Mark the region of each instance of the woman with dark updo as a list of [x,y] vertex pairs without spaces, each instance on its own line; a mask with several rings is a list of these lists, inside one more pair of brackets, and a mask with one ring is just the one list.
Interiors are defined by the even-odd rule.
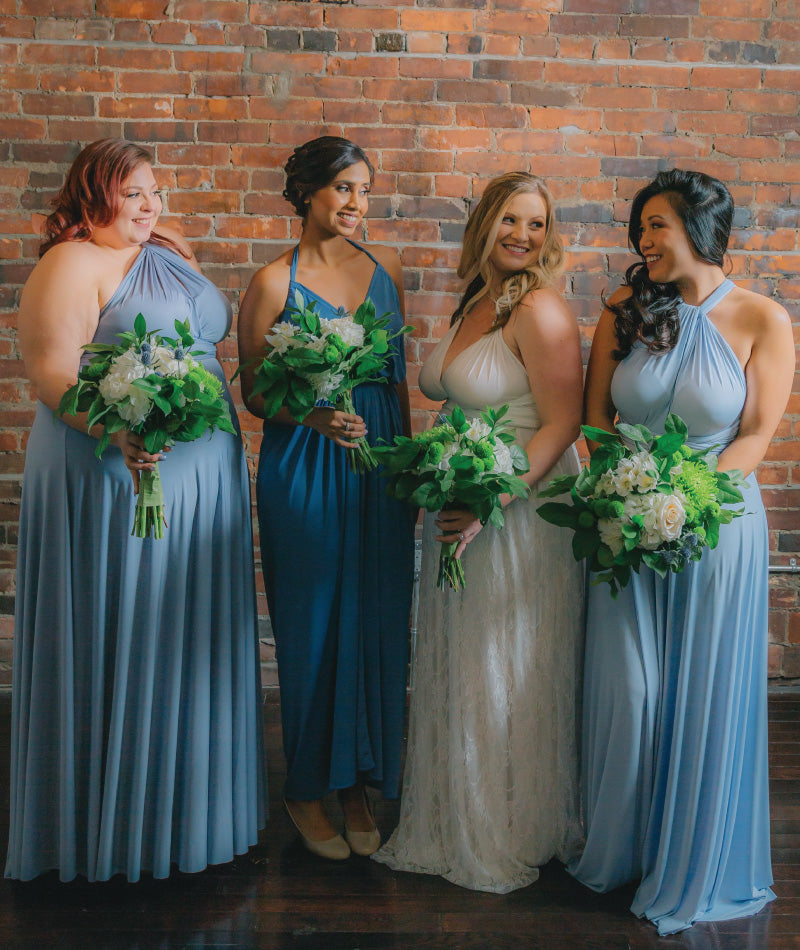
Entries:
[[[276,643],[287,771],[285,805],[308,850],[334,860],[373,853],[381,843],[363,787],[371,784],[390,799],[398,795],[405,696],[412,570],[412,519],[408,507],[388,498],[376,472],[353,474],[347,456],[358,437],[388,440],[410,428],[402,337],[394,339],[382,382],[355,387],[353,415],[320,405],[298,424],[285,409],[265,420],[257,484],[261,552],[269,610]],[[353,312],[368,297],[374,302],[378,316],[388,312],[395,332],[403,325],[402,276],[397,254],[382,247],[367,249],[353,240],[365,216],[374,171],[362,149],[345,139],[325,135],[296,149],[286,164],[286,197],[303,220],[300,243],[255,274],[242,304],[238,329],[243,397],[250,412],[264,418],[263,397],[253,395],[255,363],[265,354],[265,336],[276,322],[289,320],[297,291],[326,319]],[[344,812],[346,841],[332,824],[321,800],[336,789]]]
[[755,915],[771,898],[767,756],[767,525],[754,470],[763,459],[790,395],[794,366],[794,346],[790,318],[778,303],[727,280],[724,266],[733,214],[733,199],[723,183],[702,173],[676,169],[661,173],[634,196],[628,242],[641,259],[627,270],[625,284],[608,299],[594,335],[586,387],[586,416],[589,424],[609,431],[615,421],[644,425],[660,436],[670,411],[686,421],[690,447],[717,453],[719,470],[740,470],[746,477],[743,516],[721,527],[718,546],[679,572],[661,577],[644,564],[614,600],[606,584],[589,586],[583,718],[583,787],[587,834],[585,851],[569,870],[590,889],[605,891],[637,881],[632,911],[653,921],[664,935],[700,922]]

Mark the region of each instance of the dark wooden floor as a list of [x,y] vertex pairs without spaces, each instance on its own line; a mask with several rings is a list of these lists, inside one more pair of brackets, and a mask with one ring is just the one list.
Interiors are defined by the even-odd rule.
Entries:
[[[800,950],[800,693],[784,693],[770,697],[773,862],[778,900],[753,919],[697,926],[675,937],[659,939],[653,927],[632,917],[628,910],[630,891],[597,897],[574,883],[555,862],[543,869],[539,883],[506,896],[473,893],[428,876],[395,873],[368,860],[353,858],[339,866],[309,856],[295,838],[279,801],[282,763],[276,701],[271,697],[265,707],[270,770],[272,816],[258,846],[231,864],[159,882],[60,885],[52,874],[29,884],[0,880],[0,947],[69,950],[172,950],[176,948],[267,948],[299,950],[377,950],[414,948],[480,950],[631,950],[678,948],[734,950]],[[4,859],[7,836],[10,693],[0,692],[0,847]],[[398,814],[396,804],[380,803],[376,813],[383,830],[390,830]]]

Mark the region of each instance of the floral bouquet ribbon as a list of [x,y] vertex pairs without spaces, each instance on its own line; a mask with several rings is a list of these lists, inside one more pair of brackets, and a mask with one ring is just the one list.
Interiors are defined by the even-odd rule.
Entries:
[[[469,509],[484,525],[489,522],[499,529],[505,524],[500,496],[505,493],[526,498],[531,490],[519,476],[530,469],[527,454],[515,443],[514,434],[500,421],[508,410],[508,405],[496,410],[488,408],[477,418],[467,419],[462,409],[456,406],[449,415],[440,416],[441,423],[429,430],[411,437],[395,436],[393,445],[373,448],[374,455],[385,466],[382,474],[389,478],[387,490],[392,497],[408,501],[431,512],[450,509]],[[454,557],[458,542],[442,542],[437,587],[459,590],[465,586],[465,575],[461,560]]]
[[[121,344],[87,344],[82,349],[94,355],[89,363],[81,368],[77,382],[66,391],[56,411],[58,415],[74,415],[87,412],[87,428],[102,424],[103,429],[95,454],[99,459],[108,446],[111,434],[124,429],[142,436],[146,452],[156,454],[172,443],[193,441],[214,428],[235,434],[227,403],[222,394],[222,382],[196,360],[190,349],[194,342],[187,322],[174,321],[177,338],[161,336],[147,330],[145,317],[140,312],[134,322],[134,330],[118,334]],[[153,471],[141,471],[132,536],[162,538],[166,524],[159,466],[157,462]]]
[[[351,316],[341,308],[338,317],[326,319],[316,314],[316,301],[307,304],[301,292],[297,291],[291,320],[276,323],[266,337],[269,351],[256,370],[253,395],[263,395],[266,418],[272,417],[282,406],[301,423],[316,405],[327,404],[347,413],[355,413],[351,390],[358,385],[367,382],[387,382],[382,374],[390,354],[389,341],[412,330],[406,326],[395,333],[389,333],[388,313],[378,319],[373,302],[368,297]],[[352,470],[357,473],[372,470],[377,464],[370,445],[364,438],[359,438],[349,456]]]
[[558,477],[539,493],[539,497],[553,497],[570,492],[570,502],[548,502],[538,507],[538,514],[548,522],[573,529],[572,551],[576,560],[588,559],[595,583],[609,582],[613,597],[628,584],[632,571],[638,572],[642,562],[665,578],[667,572],[680,573],[690,561],[699,561],[705,549],[717,547],[720,528],[744,512],[727,506],[742,503],[743,474],[737,470],[718,472],[714,449],[692,450],[686,443],[688,428],[677,414],[668,415],[664,435],[656,436],[643,425],[617,424],[615,433],[583,425],[584,436],[598,444],[589,464],[579,475]]

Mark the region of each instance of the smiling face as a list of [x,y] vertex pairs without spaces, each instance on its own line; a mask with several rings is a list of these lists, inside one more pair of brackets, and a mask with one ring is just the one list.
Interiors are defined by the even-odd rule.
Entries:
[[92,239],[94,243],[117,248],[125,248],[143,244],[148,240],[162,210],[162,199],[150,165],[142,162],[125,181],[121,187],[118,199],[118,211],[113,221],[107,226],[94,228]]
[[639,240],[639,250],[644,259],[650,280],[659,284],[670,283],[682,284],[696,269],[701,260],[690,241],[682,221],[670,202],[667,194],[659,194],[648,200],[642,210]]
[[367,212],[371,181],[369,169],[365,163],[359,162],[341,171],[330,183],[314,192],[310,197],[307,204],[306,226],[311,225],[332,236],[340,236],[351,237]]
[[514,196],[503,211],[497,234],[489,259],[498,275],[506,275],[525,269],[538,261],[539,255],[546,236],[547,218],[547,210],[544,199],[538,192],[523,192]]

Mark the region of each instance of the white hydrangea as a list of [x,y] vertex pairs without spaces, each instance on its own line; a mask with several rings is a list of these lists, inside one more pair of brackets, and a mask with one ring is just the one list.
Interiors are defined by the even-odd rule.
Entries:
[[501,474],[513,475],[513,461],[510,450],[502,441],[498,439],[494,447],[495,464],[492,469],[493,474]]
[[598,519],[597,526],[601,541],[608,546],[615,557],[622,551],[623,547],[622,522],[615,519]]
[[136,425],[142,423],[147,417],[150,411],[152,404],[149,396],[136,386],[131,385],[127,394],[129,401],[118,405],[117,410],[120,416],[132,425]]
[[162,346],[157,346],[154,351],[154,364],[162,375],[182,378],[186,373],[196,362],[190,357],[185,355],[181,360],[176,359],[174,350],[168,347]]

